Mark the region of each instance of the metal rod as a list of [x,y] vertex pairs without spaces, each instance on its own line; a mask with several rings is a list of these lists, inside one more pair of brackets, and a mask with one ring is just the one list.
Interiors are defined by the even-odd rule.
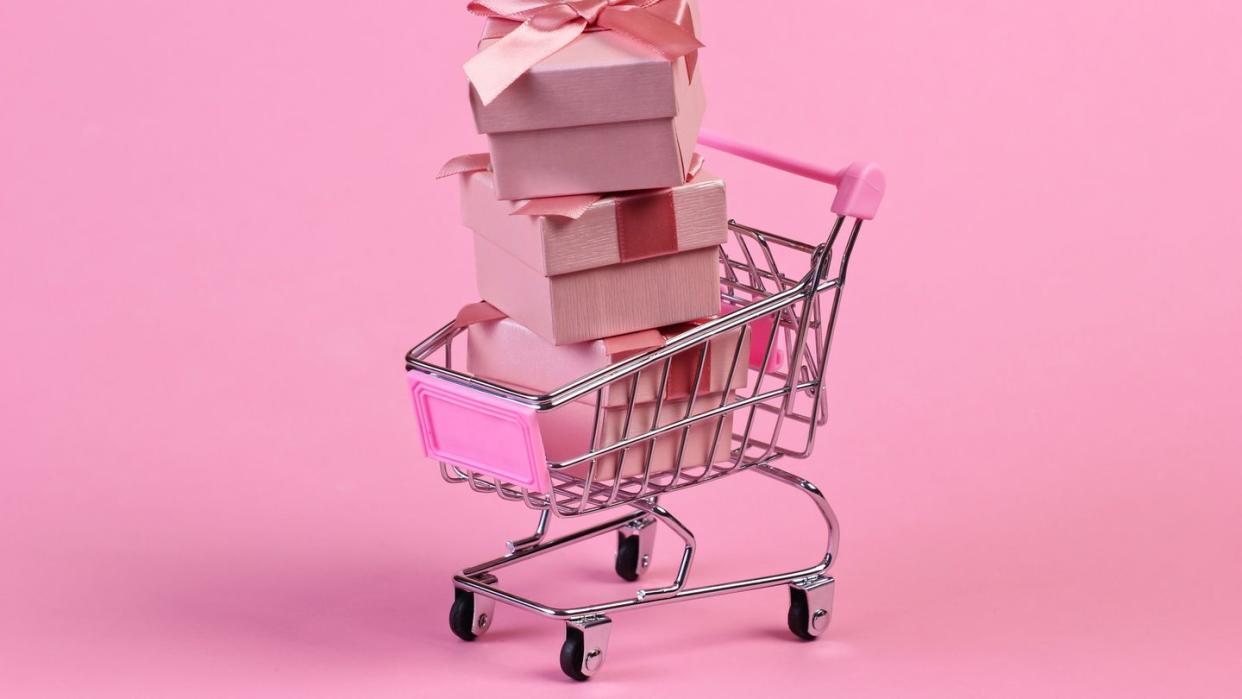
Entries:
[[683,540],[684,544],[683,555],[673,581],[670,585],[664,587],[652,589],[640,589],[636,594],[636,598],[640,600],[652,600],[674,595],[683,587],[693,561],[695,549],[695,538],[692,532],[665,508],[653,502],[647,503],[640,501],[633,504],[638,508],[647,512],[667,526]]

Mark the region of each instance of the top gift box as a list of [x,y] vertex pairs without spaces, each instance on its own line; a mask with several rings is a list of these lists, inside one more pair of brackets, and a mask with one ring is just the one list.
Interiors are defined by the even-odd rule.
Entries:
[[470,12],[487,17],[478,53],[464,65],[472,83],[471,98],[477,130],[488,136],[498,198],[513,199],[674,187],[684,183],[705,107],[701,71],[697,65],[699,42],[695,37],[698,15],[696,0],[620,0],[570,3],[535,0],[489,0],[470,3]]

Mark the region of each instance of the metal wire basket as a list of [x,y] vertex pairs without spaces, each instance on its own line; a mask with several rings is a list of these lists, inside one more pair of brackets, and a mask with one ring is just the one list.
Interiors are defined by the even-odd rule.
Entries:
[[[545,394],[528,393],[471,375],[454,367],[454,358],[464,357],[462,324],[450,321],[406,355],[426,452],[439,460],[443,479],[539,510],[535,534],[508,542],[508,554],[455,575],[456,597],[450,621],[456,635],[472,640],[490,626],[495,600],[567,622],[567,639],[562,649],[561,668],[577,680],[592,676],[602,663],[610,626],[604,612],[656,603],[783,584],[791,588],[790,630],[811,639],[827,628],[833,579],[824,574],[836,557],[837,521],[821,491],[808,481],[776,467],[778,460],[806,458],[814,448],[817,428],[826,423],[825,369],[851,256],[864,220],[873,216],[885,189],[883,176],[873,165],[859,164],[834,172],[788,159],[708,133],[699,142],[772,166],[833,184],[839,188],[831,210],[837,215],[823,243],[812,245],[730,221],[731,240],[720,247],[722,315],[669,338],[663,346],[612,364]],[[696,588],[684,586],[696,552],[693,534],[658,502],[661,496],[748,470],[796,487],[814,499],[829,532],[824,558],[803,569]],[[632,598],[562,610],[499,589],[494,572],[520,560],[611,531],[619,531],[616,570],[626,580],[635,580],[649,567],[656,521],[672,529],[685,543],[680,566],[669,586],[639,589]],[[551,459],[542,450],[539,434],[559,412],[592,410],[589,445],[567,457]],[[622,516],[547,542],[549,515],[569,519],[618,507],[628,510]],[[491,419],[498,428],[487,436],[449,434],[462,415]],[[670,376],[676,363],[690,368],[689,395],[670,398]],[[703,380],[707,372],[725,373],[724,386],[745,385],[739,390],[708,390]],[[644,395],[639,382],[654,386],[653,395]],[[436,421],[449,410],[456,419]],[[483,439],[485,449],[473,449]]]

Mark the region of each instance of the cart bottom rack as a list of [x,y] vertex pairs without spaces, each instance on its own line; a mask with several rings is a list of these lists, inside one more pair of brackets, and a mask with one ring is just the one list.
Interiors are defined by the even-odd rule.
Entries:
[[[536,535],[520,542],[510,541],[508,554],[462,571],[454,576],[455,596],[449,615],[450,628],[460,638],[472,642],[493,624],[495,601],[566,622],[566,637],[560,653],[560,666],[568,676],[584,681],[601,668],[607,649],[611,620],[606,614],[637,607],[783,585],[790,589],[789,630],[802,639],[813,640],[826,630],[831,618],[834,578],[826,574],[833,561],[837,544],[836,519],[825,497],[813,483],[767,464],[756,464],[752,470],[799,489],[812,498],[822,514],[828,530],[828,545],[822,560],[804,569],[698,587],[682,586],[695,552],[694,535],[666,509],[656,503],[645,502],[638,510],[554,539],[545,540],[546,518],[541,516]],[[628,581],[638,581],[651,563],[657,521],[665,524],[685,541],[682,568],[671,586],[655,589],[639,589],[633,597],[577,608],[557,608],[502,590],[493,572],[523,560],[611,532],[617,532],[616,573]]]

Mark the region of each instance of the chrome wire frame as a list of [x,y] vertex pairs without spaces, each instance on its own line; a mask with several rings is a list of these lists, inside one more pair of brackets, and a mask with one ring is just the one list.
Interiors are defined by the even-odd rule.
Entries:
[[[814,484],[773,465],[782,458],[805,458],[814,450],[816,429],[827,422],[824,374],[849,261],[862,221],[838,216],[825,242],[814,246],[730,221],[731,240],[720,248],[722,300],[731,311],[669,339],[664,346],[608,366],[544,395],[527,394],[453,369],[453,343],[464,331],[450,322],[406,354],[406,370],[428,373],[545,412],[576,402],[594,403],[590,451],[549,465],[551,493],[538,492],[448,463],[440,463],[442,478],[540,511],[535,533],[509,542],[507,555],[462,570],[453,578],[456,587],[548,617],[577,621],[628,608],[784,584],[811,584],[822,579],[837,555],[838,523],[826,499]],[[813,500],[828,531],[824,557],[810,566],[787,572],[693,588],[684,585],[694,557],[695,544],[692,532],[658,503],[661,496],[749,469],[800,490]],[[534,556],[626,527],[642,527],[654,520],[664,524],[681,538],[685,547],[676,576],[669,586],[640,590],[631,598],[574,608],[555,608],[497,588],[495,571]],[[691,387],[700,387],[711,340],[742,328],[727,359],[728,375],[725,386],[735,385],[735,372],[749,372],[745,389],[708,394],[695,391],[675,420],[660,422],[667,407],[668,374],[674,357],[686,353],[698,360]],[[716,454],[717,439],[731,439],[730,459],[714,463],[685,462],[687,437],[694,426],[708,425],[714,432],[708,455]],[[626,513],[562,537],[546,540],[549,514],[564,518],[589,514],[625,505]],[[634,416],[639,374],[657,371],[658,383],[650,423],[639,425]],[[671,467],[652,468],[656,440],[676,438],[676,458]],[[610,441],[604,439],[605,411],[623,411],[621,435]],[[780,267],[790,257],[801,260],[802,277],[789,277]],[[604,399],[611,388],[629,397],[623,407],[607,406]],[[626,474],[629,451],[642,455],[642,471]],[[743,356],[743,338],[750,333],[752,356]],[[762,343],[762,360],[752,362],[754,343]],[[606,458],[616,464],[610,476],[599,465]],[[724,434],[726,416],[732,419],[733,429]],[[833,251],[845,240],[839,256]]]

